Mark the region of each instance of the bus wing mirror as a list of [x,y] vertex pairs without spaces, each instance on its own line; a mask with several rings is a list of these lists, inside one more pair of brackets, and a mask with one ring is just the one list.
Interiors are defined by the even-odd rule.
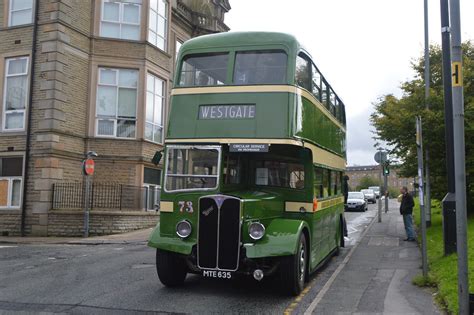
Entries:
[[153,164],[157,165],[159,164],[161,160],[163,155],[162,150],[158,151],[157,150],[153,157],[151,161],[152,161]]

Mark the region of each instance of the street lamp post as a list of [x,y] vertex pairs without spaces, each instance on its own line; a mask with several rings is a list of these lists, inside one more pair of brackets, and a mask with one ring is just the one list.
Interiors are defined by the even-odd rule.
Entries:
[[463,315],[469,313],[468,253],[467,252],[467,228],[466,224],[467,220],[466,193],[465,154],[464,115],[463,85],[462,68],[462,58],[460,16],[460,5],[459,0],[450,0],[450,16],[452,28],[452,60],[453,110],[454,160],[455,193],[456,201],[456,229],[458,265],[458,290],[459,314]]
[[444,92],[445,114],[445,133],[446,153],[447,185],[448,191],[443,200],[443,224],[444,254],[447,255],[456,252],[456,205],[455,190],[454,167],[454,139],[453,128],[452,87],[451,64],[450,30],[449,13],[449,4],[448,0],[440,0],[442,43],[443,87]]
[[[430,88],[430,67],[429,44],[428,15],[428,0],[424,0],[424,43],[425,47],[424,56],[424,63],[425,97],[425,105],[428,110],[430,106],[429,104]],[[429,151],[427,147],[425,149],[425,178],[426,188],[425,186],[426,198],[425,208],[426,214],[426,223],[428,227],[431,225],[431,187],[430,180],[429,157]]]

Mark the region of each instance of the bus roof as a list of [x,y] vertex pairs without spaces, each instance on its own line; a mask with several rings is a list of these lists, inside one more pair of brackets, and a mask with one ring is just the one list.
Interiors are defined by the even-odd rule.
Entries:
[[282,45],[286,46],[291,51],[296,51],[302,47],[294,36],[289,34],[276,32],[225,32],[227,33],[222,33],[200,36],[186,41],[181,48],[181,53],[188,51],[199,50],[208,50],[214,48],[219,48],[219,49],[236,47],[255,46]]

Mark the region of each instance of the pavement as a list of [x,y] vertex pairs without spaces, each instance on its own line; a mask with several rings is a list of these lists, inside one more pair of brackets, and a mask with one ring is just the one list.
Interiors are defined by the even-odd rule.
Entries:
[[381,224],[376,216],[358,242],[351,250],[322,290],[318,294],[304,314],[438,314],[442,313],[433,302],[433,292],[427,289],[417,287],[411,283],[413,277],[422,273],[421,266],[421,252],[417,243],[403,241],[406,237],[402,217],[399,213],[398,202],[391,200],[388,213],[383,213]]
[[138,230],[130,232],[119,234],[100,236],[96,236],[84,238],[74,237],[35,237],[31,236],[21,237],[8,237],[0,236],[0,244],[49,244],[89,245],[114,244],[124,244],[143,243],[147,242],[152,232],[153,228],[148,228],[146,229]]

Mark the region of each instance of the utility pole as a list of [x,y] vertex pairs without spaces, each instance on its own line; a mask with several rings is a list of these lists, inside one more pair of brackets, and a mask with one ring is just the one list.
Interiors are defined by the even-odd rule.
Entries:
[[419,196],[421,219],[420,217],[421,224],[422,246],[422,260],[423,276],[427,277],[428,273],[427,260],[426,225],[426,216],[424,204],[423,174],[423,149],[422,126],[422,122],[421,117],[417,116],[416,119],[416,140],[418,160],[418,167],[419,189]]
[[383,171],[384,179],[384,195],[385,209],[385,213],[387,213],[389,209],[388,208],[388,169],[389,171],[388,164],[388,160],[387,158],[384,162],[384,173]]
[[[379,163],[379,191],[378,210],[378,222],[381,223],[382,221],[382,195],[383,191],[381,185],[382,187],[382,174],[383,170],[382,163]],[[379,152],[381,152],[381,149],[379,149]]]
[[469,314],[469,295],[468,272],[467,233],[466,181],[465,174],[465,145],[464,122],[464,110],[463,87],[462,64],[461,30],[460,23],[460,5],[459,0],[450,0],[450,15],[452,26],[452,67],[453,89],[453,110],[454,142],[454,152],[456,199],[456,220],[457,226],[456,230],[457,242],[458,272],[458,292],[459,314]]
[[456,200],[455,191],[454,168],[454,144],[453,123],[452,92],[451,59],[450,33],[449,12],[449,5],[448,0],[440,0],[442,43],[443,87],[444,89],[445,116],[445,132],[446,154],[446,159],[448,191],[442,201],[443,211],[443,224],[444,254],[447,255],[456,252]]
[[[425,97],[425,106],[428,110],[430,108],[429,104],[430,88],[430,67],[429,44],[428,16],[428,0],[424,0],[424,43],[425,47],[424,56],[424,63]],[[426,223],[428,227],[431,226],[431,189],[430,180],[429,157],[429,152],[428,148],[425,148],[425,164],[426,202]]]

